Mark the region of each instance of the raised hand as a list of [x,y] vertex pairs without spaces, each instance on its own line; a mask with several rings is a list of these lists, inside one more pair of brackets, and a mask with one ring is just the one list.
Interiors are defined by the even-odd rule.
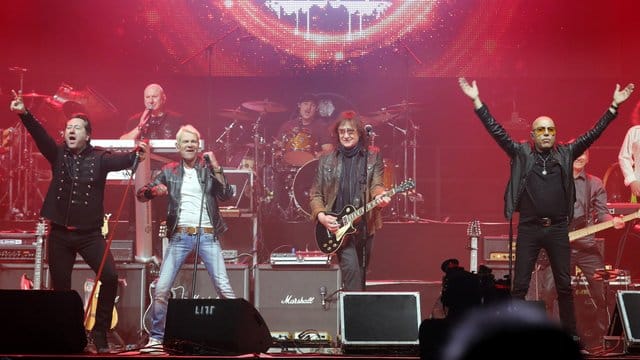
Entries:
[[475,79],[470,85],[464,77],[460,77],[458,80],[460,87],[465,94],[473,101],[476,108],[479,108],[483,105],[479,97],[479,91]]
[[616,88],[613,95],[613,105],[616,106],[627,100],[630,96],[634,90],[635,85],[633,83],[629,83],[624,89],[620,90],[620,85],[616,83]]
[[22,114],[26,112],[26,108],[23,101],[21,96],[14,91],[16,90],[12,90],[12,95],[13,93],[14,99],[10,105],[10,110],[15,113]]

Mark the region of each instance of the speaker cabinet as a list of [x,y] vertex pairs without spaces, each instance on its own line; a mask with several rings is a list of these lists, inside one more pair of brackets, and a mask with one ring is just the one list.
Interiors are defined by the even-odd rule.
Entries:
[[[117,264],[116,267],[118,274],[119,281],[118,294],[118,300],[116,306],[118,317],[117,325],[114,329],[126,344],[138,344],[140,332],[143,328],[142,324],[146,298],[147,288],[145,267],[141,264]],[[87,264],[75,264],[72,273],[72,289],[78,292],[81,296],[84,302],[83,303],[87,301],[91,291],[90,286],[85,290],[85,283],[87,279],[95,279],[95,274]],[[45,269],[46,278],[45,283],[48,289],[52,286],[50,279],[47,265]]]
[[616,307],[614,311],[614,315],[609,330],[609,335],[624,335],[625,347],[626,351],[637,353],[640,349],[640,291],[621,291],[616,292]]
[[[255,274],[255,305],[264,318],[272,333],[288,333],[289,338],[300,337],[299,335],[311,331],[317,331],[320,340],[331,340],[323,338],[323,333],[332,339],[335,339],[338,333],[338,305],[335,295],[335,291],[340,289],[341,281],[340,269],[336,264],[324,267],[308,266],[282,266],[258,265]],[[327,289],[327,299],[323,307],[320,291],[321,286]]]
[[164,340],[164,350],[180,354],[207,355],[234,355],[254,353],[266,353],[272,342],[268,327],[258,311],[246,299],[169,299]]
[[420,310],[420,296],[418,292],[342,292],[339,297],[340,325],[343,350],[348,351],[359,349],[374,348],[380,350],[404,347],[409,351],[418,351],[419,339],[419,328],[422,320]]
[[[0,263],[0,289],[20,289],[20,285],[22,274],[26,275],[30,279],[34,278],[34,263]],[[46,287],[44,283],[44,275],[43,278],[43,287]],[[42,274],[46,273],[44,270]]]
[[81,353],[87,343],[83,319],[84,312],[81,297],[74,291],[22,290],[0,290],[0,316],[2,320],[0,327],[0,353],[7,354],[13,353],[30,354],[64,354]]
[[[177,298],[182,298],[211,299],[218,298],[218,295],[214,288],[206,268],[203,264],[198,264],[196,278],[196,287],[194,297],[190,296],[192,290],[193,272],[194,264],[184,264],[178,274],[174,283],[173,289]],[[249,267],[245,264],[226,264],[227,273],[232,287],[237,297],[250,301],[249,284]]]

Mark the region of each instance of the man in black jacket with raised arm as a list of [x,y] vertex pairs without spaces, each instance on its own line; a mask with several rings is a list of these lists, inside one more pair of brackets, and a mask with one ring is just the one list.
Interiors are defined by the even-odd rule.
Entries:
[[554,121],[546,116],[540,116],[533,122],[530,135],[532,142],[517,142],[510,137],[505,130],[491,115],[487,106],[480,100],[478,87],[474,80],[470,85],[465,78],[459,78],[459,84],[462,90],[473,102],[476,114],[489,133],[510,158],[510,178],[506,189],[504,213],[505,217],[511,220],[514,212],[519,212],[518,233],[512,294],[514,298],[524,300],[528,290],[532,272],[541,249],[545,249],[549,257],[551,268],[554,275],[558,298],[560,320],[564,328],[577,339],[575,315],[570,273],[570,249],[568,235],[568,226],[573,216],[575,197],[575,187],[573,179],[573,163],[601,134],[616,117],[619,104],[627,100],[633,91],[635,85],[629,84],[622,90],[618,84],[613,94],[613,101],[595,126],[572,142],[565,144],[556,144],[556,129]]

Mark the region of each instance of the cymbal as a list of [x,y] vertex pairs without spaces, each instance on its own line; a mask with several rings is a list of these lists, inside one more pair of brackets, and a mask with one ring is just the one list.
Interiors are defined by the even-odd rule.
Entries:
[[286,111],[286,106],[273,102],[265,100],[266,101],[251,101],[242,103],[242,106],[250,110],[251,110],[263,113],[270,112],[281,112]]
[[378,111],[363,115],[363,121],[373,123],[383,123],[392,120],[396,118],[400,115],[400,112],[396,110],[397,111]]
[[218,115],[222,117],[240,121],[251,121],[255,119],[255,116],[252,116],[252,114],[246,112],[241,110],[235,109],[222,109],[222,110],[218,112]]
[[412,102],[408,102],[404,101],[402,102],[397,104],[391,105],[386,107],[387,110],[404,110],[411,109],[413,110],[422,107],[422,103]]
[[48,95],[40,94],[33,92],[29,92],[31,93],[23,93],[21,96],[24,98],[46,98],[50,96]]

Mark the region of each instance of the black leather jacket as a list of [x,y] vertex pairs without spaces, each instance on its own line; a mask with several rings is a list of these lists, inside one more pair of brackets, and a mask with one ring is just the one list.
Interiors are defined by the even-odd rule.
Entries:
[[[154,197],[152,193],[152,188],[159,184],[164,184],[168,190],[169,200],[166,219],[167,223],[168,236],[174,233],[178,222],[181,197],[180,196],[184,173],[182,159],[180,162],[172,162],[163,166],[159,174],[149,183],[138,190],[136,195],[138,200],[142,202],[148,201]],[[227,230],[227,226],[219,212],[218,201],[224,201],[230,199],[233,195],[233,190],[223,173],[223,183],[217,180],[209,168],[203,166],[201,161],[197,161],[195,167],[200,185],[205,183],[204,177],[207,176],[205,194],[209,195],[205,197],[207,213],[211,223],[214,227],[216,235],[220,235]]]
[[[519,201],[526,186],[526,182],[535,162],[535,148],[530,142],[517,142],[512,139],[501,125],[491,115],[487,106],[483,104],[481,108],[474,110],[489,133],[511,159],[510,166],[510,178],[505,191],[504,198],[505,202],[504,214],[507,219],[511,219],[514,212],[518,210]],[[573,216],[575,197],[575,187],[573,179],[573,161],[583,153],[602,133],[611,122],[615,119],[617,115],[607,110],[594,127],[569,144],[557,145],[552,149],[552,155],[558,162],[562,169],[563,187],[569,202],[566,207],[569,213],[570,220]]]
[[107,173],[128,168],[133,165],[135,158],[135,152],[125,153],[112,153],[106,150],[88,145],[81,153],[74,155],[65,143],[57,143],[46,131],[39,122],[32,114],[28,112],[19,116],[42,154],[51,165],[52,177],[41,211],[41,215],[56,224],[83,230],[87,230],[100,228],[103,224],[104,211],[103,206],[104,193]]

